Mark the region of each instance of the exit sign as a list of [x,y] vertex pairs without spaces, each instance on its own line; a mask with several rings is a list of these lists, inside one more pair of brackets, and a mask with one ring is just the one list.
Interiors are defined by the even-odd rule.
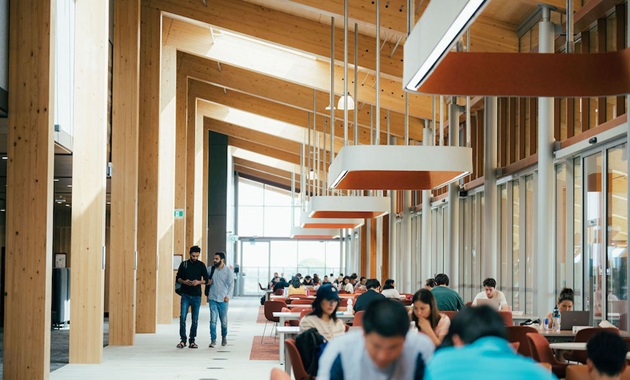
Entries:
[[177,218],[183,218],[184,216],[184,209],[175,209],[174,212],[174,217]]

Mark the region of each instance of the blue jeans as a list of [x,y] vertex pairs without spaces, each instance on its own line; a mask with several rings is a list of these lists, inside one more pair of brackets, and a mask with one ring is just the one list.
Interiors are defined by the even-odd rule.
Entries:
[[228,302],[219,302],[212,300],[209,301],[210,317],[210,329],[211,341],[216,341],[216,330],[217,318],[220,318],[221,322],[221,335],[224,339],[227,335],[228,320],[227,318],[228,306]]
[[191,317],[192,321],[189,338],[189,343],[194,343],[197,331],[199,313],[201,301],[201,296],[193,296],[186,294],[181,294],[180,319],[180,338],[182,342],[187,342],[186,333],[186,321],[189,305],[192,309]]

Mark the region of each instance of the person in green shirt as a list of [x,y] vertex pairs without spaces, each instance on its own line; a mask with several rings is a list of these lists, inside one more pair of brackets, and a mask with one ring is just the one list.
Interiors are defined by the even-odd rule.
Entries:
[[449,278],[446,274],[440,273],[435,276],[436,286],[431,291],[435,298],[438,310],[443,311],[459,311],[466,305],[460,295],[455,291],[449,288]]

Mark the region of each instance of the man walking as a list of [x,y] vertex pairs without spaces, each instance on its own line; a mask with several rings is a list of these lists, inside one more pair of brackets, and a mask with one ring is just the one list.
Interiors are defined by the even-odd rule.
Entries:
[[[228,321],[227,317],[229,298],[232,295],[234,286],[234,273],[225,263],[225,252],[215,252],[213,261],[215,270],[212,277],[208,282],[211,286],[209,290],[208,298],[210,313],[210,328],[211,342],[209,346],[212,348],[216,346],[216,330],[217,318],[221,319],[221,333],[222,339],[221,346],[227,345],[227,333]],[[207,275],[211,272],[212,267],[207,267]]]
[[195,339],[197,330],[199,312],[201,301],[201,285],[208,281],[208,274],[205,264],[199,260],[201,249],[197,246],[192,246],[189,251],[190,259],[181,263],[176,276],[176,280],[181,286],[180,323],[180,342],[176,348],[184,348],[187,342],[186,331],[186,320],[189,307],[191,308],[191,316],[192,322],[188,342],[189,348],[198,349]]

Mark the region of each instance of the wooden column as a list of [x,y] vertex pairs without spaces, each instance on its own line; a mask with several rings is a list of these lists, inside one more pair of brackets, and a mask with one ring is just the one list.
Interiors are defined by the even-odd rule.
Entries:
[[3,379],[48,379],[50,370],[51,278],[52,258],[53,161],[53,139],[52,135],[54,94],[53,77],[54,37],[55,33],[53,15],[56,1],[42,0],[10,1],[9,88],[14,90],[9,92],[7,186],[5,303]]
[[[203,138],[207,135],[203,133],[203,115],[197,115],[197,101],[194,95],[189,92],[187,95],[188,99],[187,116],[187,159],[186,182],[186,241],[188,245],[202,245],[202,216],[204,213],[202,202],[203,185]],[[202,261],[206,262],[207,256],[207,252],[202,252]]]
[[158,324],[170,324],[172,320],[173,296],[174,283],[172,278],[174,206],[175,170],[176,104],[176,48],[172,46],[162,46],[160,98],[160,125],[159,138],[160,142],[159,151],[159,186],[158,203],[159,207],[158,236],[159,261],[161,265],[158,266]]
[[369,271],[369,278],[376,278],[377,268],[377,261],[376,257],[377,253],[377,219],[375,218],[370,220],[369,243],[369,257],[370,257],[369,261],[370,263],[368,273]]
[[136,333],[152,333],[156,332],[157,314],[157,294],[156,290],[157,274],[158,240],[157,233],[158,209],[159,121],[160,111],[159,106],[160,86],[161,15],[159,10],[150,7],[148,0],[142,0],[141,15],[140,73],[140,88],[139,103],[140,107],[139,128],[138,198],[138,248],[136,294]]
[[108,94],[109,1],[89,2],[78,1],[75,10],[75,34],[73,142],[73,162],[71,262],[71,323],[69,357],[70,363],[98,363],[102,362],[103,346],[104,291],[106,187]]
[[116,0],[114,4],[114,30],[112,119],[112,166],[113,170],[111,182],[111,243],[108,257],[110,269],[109,274],[109,345],[133,345],[135,333],[136,297],[136,278],[135,257],[137,249],[138,133],[138,123],[139,117],[138,100],[139,92],[140,0]]
[[[179,70],[180,64],[182,57],[182,52],[177,52],[176,93],[176,121],[175,154],[175,188],[174,205],[175,209],[186,210],[186,168],[187,130],[186,126],[188,81],[186,74]],[[186,245],[186,216],[174,219],[174,245],[173,250],[174,254],[181,255],[183,259],[186,259],[188,251]],[[174,301],[172,311],[172,317],[179,317],[179,297],[173,292]]]

